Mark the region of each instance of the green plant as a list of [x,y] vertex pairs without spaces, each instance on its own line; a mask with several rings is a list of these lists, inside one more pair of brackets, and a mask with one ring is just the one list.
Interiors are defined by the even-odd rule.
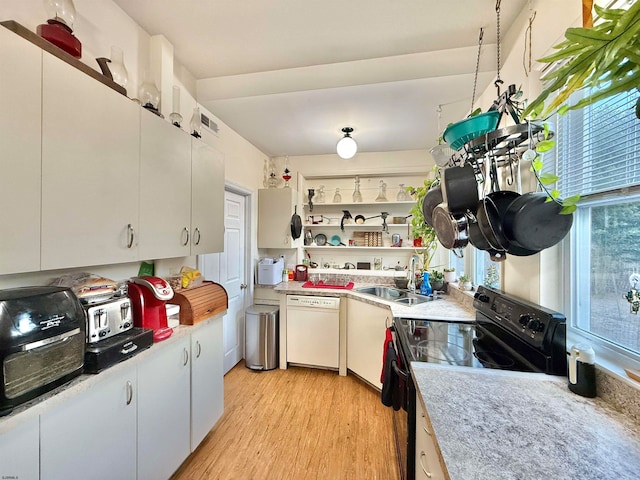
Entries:
[[443,280],[444,278],[444,277],[443,273],[437,270],[431,270],[430,272],[431,278],[433,278],[435,280]]
[[471,281],[471,280],[470,276],[462,274],[459,278],[459,282],[462,283],[466,283]]
[[576,195],[562,199],[560,196],[560,191],[552,186],[556,184],[560,179],[557,175],[547,172],[543,173],[543,162],[540,154],[544,153],[555,147],[556,142],[550,139],[549,124],[544,122],[543,127],[543,140],[537,143],[534,150],[531,150],[532,153],[531,158],[525,158],[527,151],[523,157],[524,159],[531,160],[531,170],[534,174],[539,184],[548,197],[547,201],[554,201],[562,206],[560,214],[572,214],[577,208],[577,204],[582,196]]
[[[592,28],[568,28],[565,33],[566,40],[555,46],[556,52],[539,60],[545,63],[566,62],[561,66],[541,79],[550,83],[525,109],[523,116],[531,115],[535,118],[547,118],[555,112],[562,114],[571,109],[579,109],[605,98],[627,91],[637,89],[640,82],[640,17],[640,2],[635,1],[627,10],[602,8],[595,4],[596,13],[603,21]],[[585,88],[592,88],[594,92],[571,106],[565,104],[572,93]],[[559,94],[545,107],[546,100],[554,91]],[[636,104],[636,116],[640,119],[640,96]]]
[[455,268],[453,267],[446,267],[448,268],[443,268],[443,272],[455,272]]
[[422,186],[417,187],[409,186],[404,189],[416,200],[409,213],[411,216],[411,235],[413,239],[422,238],[422,247],[418,249],[418,253],[423,255],[423,266],[427,267],[437,247],[437,239],[435,230],[428,224],[425,221],[423,213],[423,199],[435,180],[425,179]]

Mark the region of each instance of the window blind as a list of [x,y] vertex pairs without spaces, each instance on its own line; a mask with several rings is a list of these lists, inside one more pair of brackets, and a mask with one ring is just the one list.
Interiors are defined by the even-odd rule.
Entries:
[[[638,96],[636,89],[608,98],[582,109],[569,111],[566,115],[557,117],[555,159],[545,159],[545,165],[554,170],[560,178],[558,187],[563,197],[579,194],[583,196],[610,191],[626,187],[640,185],[640,120],[635,115],[635,106]],[[580,99],[575,97],[570,100],[571,105]]]

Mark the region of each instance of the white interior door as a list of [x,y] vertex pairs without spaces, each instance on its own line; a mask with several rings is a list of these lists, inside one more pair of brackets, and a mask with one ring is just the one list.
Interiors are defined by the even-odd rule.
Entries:
[[225,191],[224,214],[225,231],[224,236],[224,252],[217,254],[198,255],[198,267],[206,279],[216,281],[224,287],[228,295],[228,310],[223,319],[223,346],[224,358],[223,362],[225,374],[243,358],[244,348],[244,312],[246,305],[245,299],[247,290],[245,262],[247,241],[246,236],[246,220],[245,210],[247,197],[230,191]]

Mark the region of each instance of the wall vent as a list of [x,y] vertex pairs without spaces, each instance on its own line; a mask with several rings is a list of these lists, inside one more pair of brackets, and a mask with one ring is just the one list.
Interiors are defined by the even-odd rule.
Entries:
[[203,113],[201,113],[201,122],[203,126],[207,128],[212,132],[217,135],[219,134],[219,128],[217,124],[211,119],[206,115]]

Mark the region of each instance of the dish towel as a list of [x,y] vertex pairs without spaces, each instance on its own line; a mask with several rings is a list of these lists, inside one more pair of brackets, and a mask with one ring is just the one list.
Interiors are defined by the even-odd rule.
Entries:
[[383,366],[383,377],[381,395],[381,400],[382,404],[388,407],[395,407],[395,399],[397,396],[398,382],[398,378],[393,368],[393,363],[397,363],[397,357],[393,343],[393,340],[387,343],[385,354],[385,362]]
[[387,350],[389,342],[393,342],[392,332],[391,328],[386,328],[385,339],[383,346],[382,368],[380,380],[381,383],[384,383],[385,370]]

